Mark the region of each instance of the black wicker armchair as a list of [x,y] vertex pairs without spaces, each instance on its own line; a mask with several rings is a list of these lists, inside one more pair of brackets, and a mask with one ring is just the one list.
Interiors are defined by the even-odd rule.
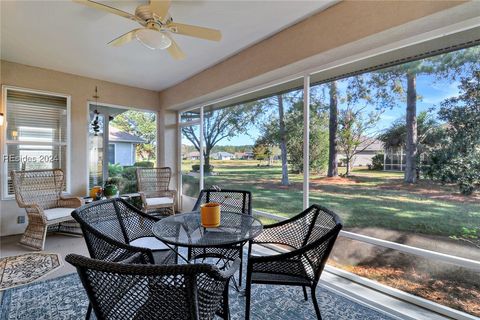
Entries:
[[140,319],[144,320],[153,319],[196,319],[213,319],[217,313],[225,319],[229,317],[228,302],[228,283],[231,276],[237,269],[240,261],[236,260],[228,270],[220,271],[217,267],[206,264],[168,265],[150,265],[126,263],[113,263],[92,259],[74,254],[66,255],[66,261],[75,266],[85,289],[97,319]]
[[[255,283],[260,284],[285,285],[302,286],[305,300],[308,300],[306,287],[310,288],[317,319],[321,319],[321,313],[316,299],[315,290],[326,262],[342,226],[340,219],[336,214],[325,208],[314,204],[297,216],[281,222],[265,226],[262,234],[249,243],[249,258],[247,266],[246,293],[246,303],[245,320],[250,319],[251,285]],[[292,250],[288,252],[267,256],[251,256],[252,244],[266,244],[279,244]]]
[[[216,202],[221,204],[222,210],[243,214],[252,215],[252,194],[248,191],[225,189],[221,189],[217,188],[213,189],[202,190],[194,206],[193,211],[199,211],[202,204],[210,202]],[[230,259],[240,258],[241,262],[239,270],[239,284],[241,287],[242,281],[243,247],[243,245],[236,245],[228,248],[222,247],[196,248],[191,248],[189,251],[189,259],[200,259],[206,257],[227,257]]]
[[142,212],[128,203],[124,200],[119,198],[116,198],[94,202],[81,207],[72,212],[72,216],[81,226],[90,256],[95,259],[114,262],[122,261],[137,253],[144,255],[144,259],[149,263],[165,264],[176,263],[177,259],[176,254],[160,241],[155,238],[152,232],[152,227],[159,219]]

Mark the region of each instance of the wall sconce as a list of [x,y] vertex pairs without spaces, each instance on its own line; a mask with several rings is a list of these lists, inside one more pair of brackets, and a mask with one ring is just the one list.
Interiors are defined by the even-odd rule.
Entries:
[[4,114],[0,112],[0,126],[3,126],[4,120]]

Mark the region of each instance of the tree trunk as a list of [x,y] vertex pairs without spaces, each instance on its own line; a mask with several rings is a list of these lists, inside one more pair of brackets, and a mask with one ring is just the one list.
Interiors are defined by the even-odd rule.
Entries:
[[416,183],[417,177],[416,171],[417,149],[417,128],[416,105],[417,96],[416,91],[416,78],[415,74],[407,73],[407,100],[406,123],[406,165],[404,179],[405,183]]
[[327,177],[333,177],[338,176],[337,150],[337,139],[338,117],[338,101],[336,81],[330,83],[329,93],[330,97],[330,104],[329,127],[329,153],[328,168]]
[[284,116],[283,95],[277,95],[278,106],[279,118],[279,123],[280,145],[281,152],[282,170],[282,176],[281,185],[289,185],[288,174],[287,159],[286,136],[286,132],[285,127]]
[[345,176],[348,177],[350,176],[351,166],[351,158],[347,157],[346,160],[346,172]]

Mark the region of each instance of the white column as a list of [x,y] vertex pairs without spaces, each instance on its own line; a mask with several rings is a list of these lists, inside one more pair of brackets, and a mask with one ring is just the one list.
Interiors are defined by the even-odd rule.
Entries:
[[404,171],[403,166],[403,146],[400,146],[400,171]]
[[176,124],[177,134],[177,144],[176,149],[177,153],[176,157],[177,169],[177,196],[177,202],[178,208],[181,212],[183,209],[183,204],[182,175],[182,158],[181,154],[182,150],[182,129],[180,125],[181,121],[181,114],[179,111],[177,114]]
[[200,134],[199,132],[200,140],[200,182],[199,180],[200,185],[200,189],[201,191],[204,187],[204,158],[203,154],[204,144],[204,111],[203,113],[204,108],[202,106],[200,109]]
[[104,185],[108,178],[108,174],[109,152],[109,120],[110,114],[106,113],[102,113],[104,117],[103,128],[103,157],[102,168],[103,183]]
[[383,167],[383,171],[386,171],[386,160],[388,149],[389,148],[384,148],[384,152]]
[[310,119],[310,75],[305,75],[304,78],[303,101],[304,106],[303,110],[304,116],[303,147],[303,171],[304,175],[303,180],[303,208],[304,210],[309,207],[309,150],[309,141]]

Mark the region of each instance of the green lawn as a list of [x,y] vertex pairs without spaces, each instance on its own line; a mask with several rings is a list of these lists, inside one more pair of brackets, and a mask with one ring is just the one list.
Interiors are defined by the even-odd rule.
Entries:
[[[370,171],[360,168],[353,171],[355,182],[343,184],[319,183],[315,180],[322,177],[311,176],[310,203],[317,203],[332,209],[342,217],[346,228],[361,227],[374,227],[433,235],[450,236],[463,236],[467,230],[476,230],[479,236],[480,218],[480,204],[439,200],[433,199],[411,190],[398,190],[381,188],[384,184],[399,182],[403,175],[396,172]],[[281,169],[278,164],[272,167],[258,167],[256,161],[229,160],[231,161],[213,161],[215,175],[205,177],[205,186],[218,185],[225,188],[237,188],[251,191],[253,195],[253,205],[254,209],[288,217],[300,212],[302,207],[302,174],[289,174],[290,186],[284,187],[280,185]],[[184,193],[195,197],[198,193],[198,179],[187,175],[184,179],[184,188],[190,188]],[[185,172],[191,170],[191,163],[185,162],[182,166]]]

